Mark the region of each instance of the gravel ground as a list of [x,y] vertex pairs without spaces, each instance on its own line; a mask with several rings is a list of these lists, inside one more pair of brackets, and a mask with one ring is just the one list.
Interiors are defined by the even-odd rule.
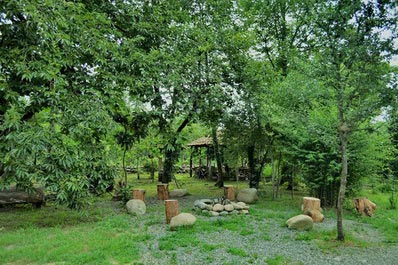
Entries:
[[[348,220],[344,221],[344,228],[348,231],[360,231],[355,234],[356,238],[369,243],[367,247],[357,247],[353,246],[335,247],[328,249],[323,249],[313,240],[296,240],[297,236],[305,237],[305,232],[292,231],[283,226],[283,220],[275,218],[265,220],[248,215],[247,217],[248,226],[258,232],[247,235],[242,235],[236,231],[226,230],[213,232],[205,231],[196,235],[200,242],[205,242],[212,245],[221,246],[211,250],[207,251],[195,246],[181,247],[171,251],[159,250],[158,239],[176,232],[169,231],[166,225],[159,219],[154,220],[152,225],[147,228],[148,233],[155,237],[143,243],[143,264],[150,264],[267,264],[267,259],[278,259],[281,261],[271,264],[320,264],[324,265],[331,264],[366,264],[389,265],[398,264],[398,244],[382,244],[382,239],[377,230],[368,225]],[[335,226],[337,221],[326,216],[325,222],[314,225],[314,231],[332,230]],[[188,209],[196,198],[191,196],[179,200],[180,209]],[[227,217],[209,217],[198,215],[198,220],[206,221],[210,220],[216,222],[218,218],[222,219]],[[244,255],[231,254],[228,250],[232,248],[243,250]],[[165,218],[160,214],[154,214],[151,218]]]

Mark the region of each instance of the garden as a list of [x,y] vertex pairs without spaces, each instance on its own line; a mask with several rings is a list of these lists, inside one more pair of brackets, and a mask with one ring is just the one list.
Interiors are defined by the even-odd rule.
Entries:
[[398,173],[398,14],[397,0],[350,1],[338,0],[319,1],[271,0],[166,0],[108,1],[0,0],[0,264],[351,264],[397,264],[398,223],[396,185]]

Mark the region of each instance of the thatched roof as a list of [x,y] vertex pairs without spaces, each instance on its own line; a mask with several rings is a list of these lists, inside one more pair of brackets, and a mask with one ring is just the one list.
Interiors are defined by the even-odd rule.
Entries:
[[188,146],[199,147],[212,146],[213,144],[212,138],[210,137],[202,137],[195,140],[188,144],[186,145]]

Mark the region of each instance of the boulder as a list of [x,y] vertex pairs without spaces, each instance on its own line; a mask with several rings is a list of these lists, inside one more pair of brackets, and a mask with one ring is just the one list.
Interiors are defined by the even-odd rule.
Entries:
[[212,210],[216,212],[220,212],[224,211],[224,206],[220,204],[216,204],[214,205]]
[[192,226],[194,225],[196,221],[196,217],[194,215],[187,213],[181,213],[176,216],[172,217],[170,223],[170,228],[173,230],[179,228],[177,227],[186,226]]
[[234,210],[234,206],[232,204],[228,204],[224,206],[224,210],[230,212]]
[[187,190],[185,189],[174,189],[176,190],[169,191],[169,197],[181,197],[185,196],[189,194]]
[[220,211],[220,216],[224,216],[228,215],[228,212],[226,211],[222,211],[221,213]]
[[241,210],[240,213],[243,214],[249,214],[249,211],[245,209],[243,210]]
[[196,207],[200,209],[201,210],[206,210],[210,211],[214,208],[211,205],[207,204],[201,200],[196,200],[194,203],[194,207]]
[[209,205],[213,204],[213,201],[209,199],[201,199],[200,201],[206,204],[210,204]]
[[240,190],[237,196],[237,201],[241,202],[250,203],[254,203],[258,200],[257,189],[253,188],[246,188],[248,189],[244,189]]
[[241,205],[237,203],[232,203],[232,207],[233,206],[235,210],[241,210],[245,208]]
[[298,215],[291,218],[286,221],[286,225],[287,225],[289,229],[304,231],[307,230],[311,230],[313,226],[313,220],[310,216],[301,214],[302,215]]
[[213,217],[218,216],[221,214],[218,212],[211,211],[210,210],[209,215]]
[[145,214],[146,210],[146,206],[144,201],[136,199],[131,199],[133,200],[129,200],[126,204],[126,206],[128,213],[137,215],[141,215]]

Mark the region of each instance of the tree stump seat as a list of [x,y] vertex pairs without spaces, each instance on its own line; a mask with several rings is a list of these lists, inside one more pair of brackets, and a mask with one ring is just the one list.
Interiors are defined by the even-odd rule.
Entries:
[[178,204],[178,200],[172,199],[168,199],[166,200],[165,201],[165,210],[166,218],[166,222],[168,225],[173,217],[178,215],[179,213]]
[[137,199],[140,200],[145,201],[145,198],[146,190],[142,189],[133,189],[132,194],[133,195],[133,199]]
[[376,208],[376,204],[370,201],[368,198],[364,197],[359,197],[361,198],[354,198],[353,200],[354,206],[356,210],[359,214],[367,216],[372,217]]
[[168,184],[158,184],[157,187],[157,198],[160,200],[165,200],[169,199]]
[[224,194],[225,198],[231,201],[234,201],[235,199],[235,194],[234,187],[231,185],[225,185],[224,188]]
[[320,206],[320,199],[312,197],[303,197],[303,204],[302,209],[304,214],[310,216],[313,220],[315,222],[323,222],[324,218],[324,215],[322,214],[322,210]]

